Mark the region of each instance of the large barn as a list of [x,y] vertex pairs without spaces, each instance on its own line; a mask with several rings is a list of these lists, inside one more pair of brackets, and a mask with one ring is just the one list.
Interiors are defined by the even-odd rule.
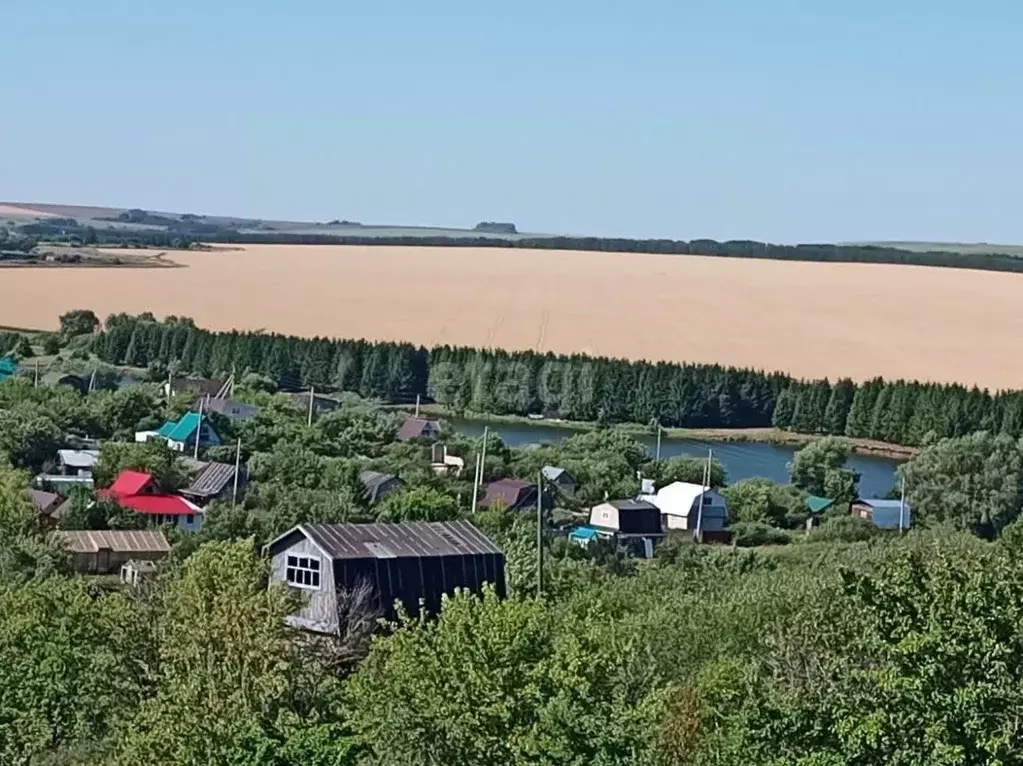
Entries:
[[504,554],[469,521],[419,522],[359,524],[301,524],[267,545],[272,560],[271,583],[284,583],[308,595],[307,603],[288,620],[294,626],[325,633],[337,633],[354,594],[360,592],[367,595],[366,605],[385,617],[394,617],[394,602],[400,602],[407,613],[417,615],[421,608],[434,613],[439,610],[442,596],[460,587],[480,593],[485,582],[493,584],[499,596],[505,596]]

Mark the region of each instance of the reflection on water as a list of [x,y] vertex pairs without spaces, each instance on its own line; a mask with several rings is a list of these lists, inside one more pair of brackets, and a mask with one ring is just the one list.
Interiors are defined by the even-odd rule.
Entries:
[[[697,440],[677,440],[662,438],[661,457],[684,455],[703,457],[711,449],[715,458],[724,465],[729,483],[753,477],[765,477],[783,483],[788,481],[787,465],[796,448],[782,445],[709,442]],[[510,447],[520,447],[530,444],[556,444],[578,432],[542,424],[489,423],[449,417],[448,422],[459,431],[471,436],[480,436],[487,425]],[[899,461],[884,457],[854,454],[849,458],[849,466],[861,474],[859,489],[863,497],[883,497],[897,484],[895,473]],[[656,439],[652,434],[634,437],[646,445],[652,454],[655,450]]]

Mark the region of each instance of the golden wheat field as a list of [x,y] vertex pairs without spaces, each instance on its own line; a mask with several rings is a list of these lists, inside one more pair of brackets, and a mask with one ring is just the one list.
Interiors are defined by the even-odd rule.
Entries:
[[117,312],[187,315],[210,329],[264,329],[296,334],[410,341],[421,345],[454,344],[749,366],[807,376],[887,377],[960,382],[996,388],[1023,388],[1023,358],[1016,341],[1023,336],[1023,275],[934,268],[881,265],[805,263],[716,258],[507,249],[266,245],[221,252],[170,253],[183,269],[84,268],[0,270],[0,326],[55,328],[59,314],[73,308],[93,308],[101,317]]

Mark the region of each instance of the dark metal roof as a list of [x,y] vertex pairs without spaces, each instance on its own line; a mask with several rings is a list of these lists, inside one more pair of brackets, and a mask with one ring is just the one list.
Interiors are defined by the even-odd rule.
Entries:
[[420,522],[353,524],[304,524],[297,528],[335,560],[375,558],[423,558],[427,557],[501,554],[500,550],[472,524],[463,520],[442,522]]
[[61,503],[62,499],[59,494],[29,488],[28,492],[35,507],[40,513],[46,513],[55,509]]
[[171,394],[192,393],[197,394],[203,397],[207,396],[214,397],[223,389],[226,381],[220,380],[197,378],[173,378],[170,383],[170,390]]
[[401,480],[397,476],[369,470],[365,470],[359,473],[359,479],[364,488],[369,500],[374,503],[379,499],[379,495],[382,489],[390,482],[398,482],[397,486],[402,486]]
[[623,511],[658,510],[656,505],[644,500],[628,499],[610,500],[608,503],[620,511]]
[[200,397],[196,401],[192,409],[197,412],[200,408],[205,412],[214,412],[231,419],[244,420],[256,417],[259,413],[259,408],[252,405],[228,399],[223,399]]
[[508,508],[513,509],[526,502],[535,502],[537,484],[522,480],[509,478],[499,480],[489,483],[486,487],[485,495],[480,504],[484,507],[491,508],[496,504],[500,504]]
[[205,497],[211,497],[219,494],[234,480],[235,466],[228,464],[212,462],[206,464],[199,473],[195,475],[191,483],[182,493],[184,494]]

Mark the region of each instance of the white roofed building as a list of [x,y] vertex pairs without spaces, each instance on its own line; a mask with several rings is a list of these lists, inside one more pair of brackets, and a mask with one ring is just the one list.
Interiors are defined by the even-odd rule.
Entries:
[[728,524],[729,515],[726,501],[720,493],[711,488],[692,483],[682,482],[672,482],[651,495],[644,495],[640,498],[658,506],[663,517],[665,531],[679,530],[708,533],[719,533],[724,532]]

